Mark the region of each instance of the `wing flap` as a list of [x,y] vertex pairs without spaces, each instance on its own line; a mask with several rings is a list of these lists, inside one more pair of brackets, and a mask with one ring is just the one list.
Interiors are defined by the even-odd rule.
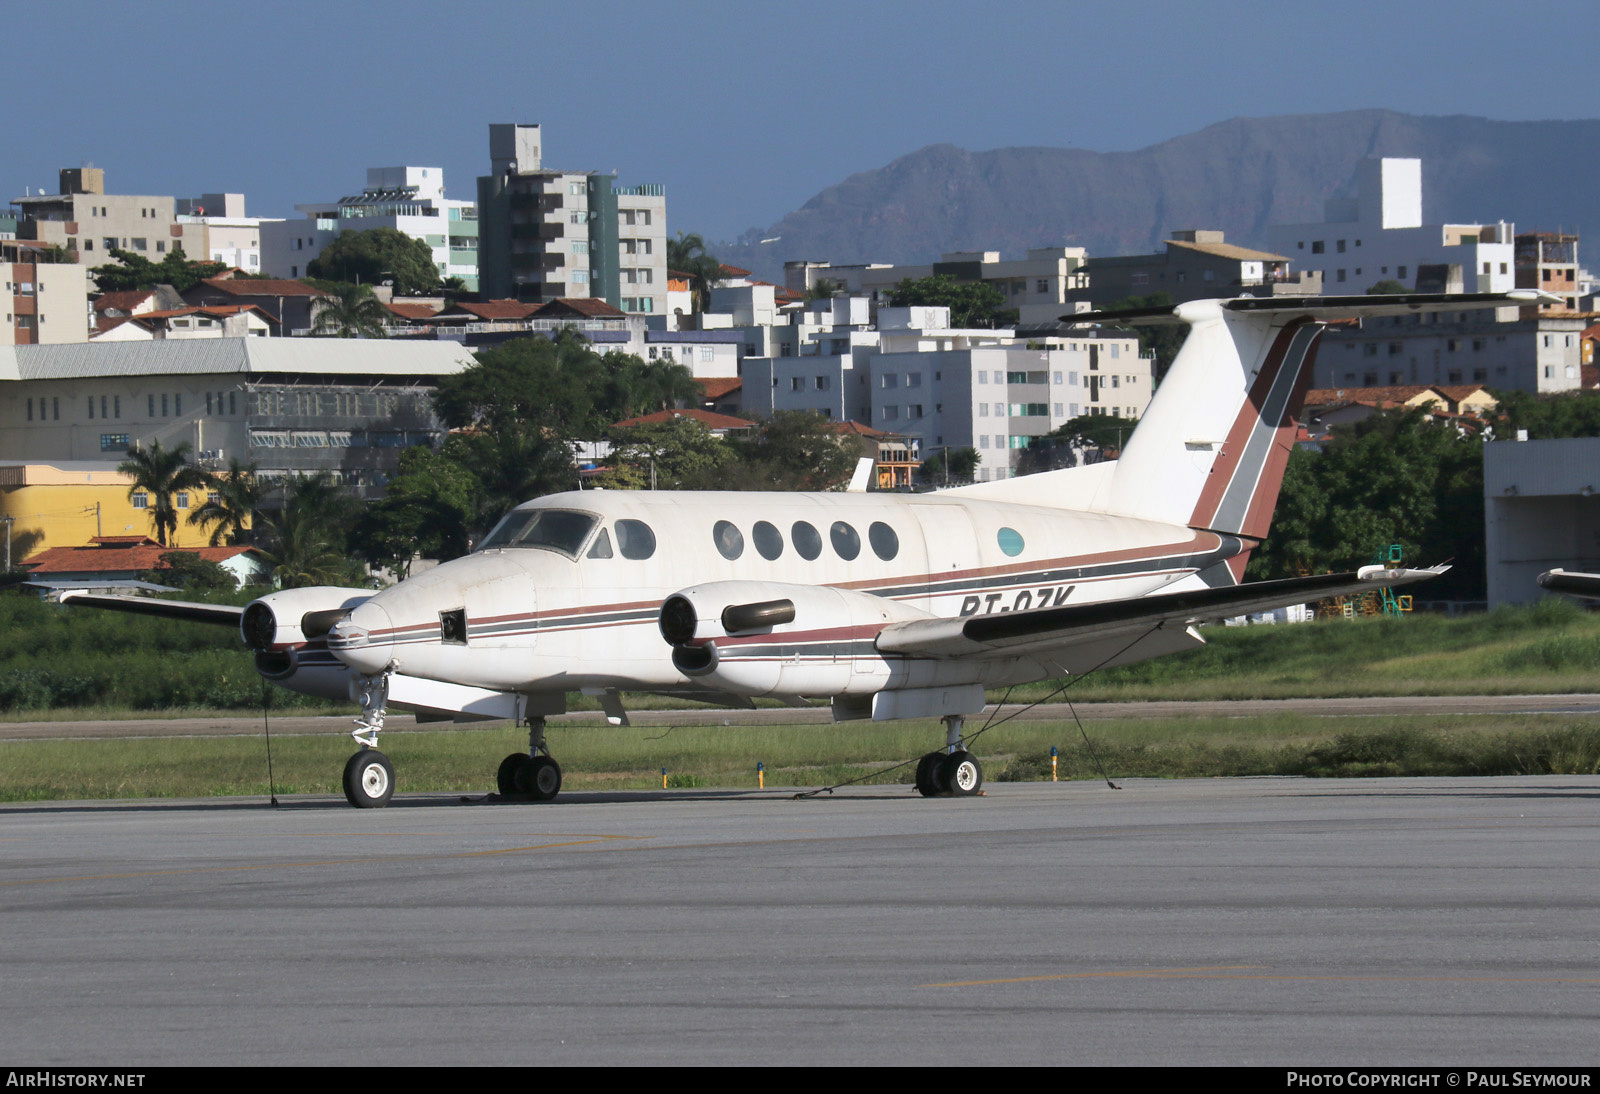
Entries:
[[1107,654],[1157,628],[1185,631],[1193,625],[1310,601],[1367,592],[1423,580],[1443,574],[1448,566],[1425,569],[1386,569],[1374,566],[1358,571],[1154,595],[1140,598],[989,615],[907,621],[886,626],[876,641],[881,652],[942,659],[1032,656],[1063,657],[1076,647],[1091,645]]

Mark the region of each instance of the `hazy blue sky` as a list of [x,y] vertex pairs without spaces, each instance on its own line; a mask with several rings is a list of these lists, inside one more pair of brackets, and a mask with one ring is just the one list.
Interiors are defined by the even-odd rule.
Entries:
[[771,223],[828,185],[934,142],[981,150],[1014,145],[1071,146],[1103,151],[1138,149],[1231,118],[1380,107],[1418,114],[1470,114],[1508,120],[1600,117],[1592,60],[1600,14],[1595,0],[1548,0],[1521,8],[1501,2],[1207,2],[810,2],[785,4],[688,2],[543,3],[506,0],[233,3],[166,0],[5,5],[8,45],[0,79],[8,108],[0,128],[5,198],[56,187],[58,168],[89,163],[104,169],[111,192],[184,195],[243,190],[251,215],[293,216],[293,204],[360,191],[366,166],[443,166],[450,196],[470,198],[486,165],[489,122],[541,122],[547,167],[618,172],[620,182],[666,184],[670,227],[719,239]]

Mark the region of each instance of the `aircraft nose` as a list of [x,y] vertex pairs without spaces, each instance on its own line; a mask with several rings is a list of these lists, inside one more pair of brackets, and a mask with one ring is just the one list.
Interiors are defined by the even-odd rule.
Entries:
[[369,601],[355,607],[347,617],[335,624],[328,634],[328,646],[337,658],[356,671],[368,675],[380,673],[389,665],[393,655],[393,625],[388,613],[382,606]]

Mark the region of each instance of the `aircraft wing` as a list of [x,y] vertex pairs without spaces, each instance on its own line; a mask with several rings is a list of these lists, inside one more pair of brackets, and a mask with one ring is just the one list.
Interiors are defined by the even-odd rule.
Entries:
[[1593,599],[1600,599],[1600,574],[1567,571],[1557,568],[1540,574],[1536,582],[1543,588],[1555,592]]
[[1059,660],[1063,655],[1103,649],[1108,655],[1159,628],[1184,633],[1191,625],[1315,600],[1363,593],[1432,578],[1448,570],[1447,565],[1426,569],[1388,569],[1371,565],[1356,572],[1328,574],[1027,611],[900,622],[884,628],[876,641],[879,651],[942,659],[1038,656]]
[[245,608],[238,606],[165,600],[149,597],[118,594],[96,594],[65,592],[60,597],[62,603],[140,614],[144,614],[238,627]]

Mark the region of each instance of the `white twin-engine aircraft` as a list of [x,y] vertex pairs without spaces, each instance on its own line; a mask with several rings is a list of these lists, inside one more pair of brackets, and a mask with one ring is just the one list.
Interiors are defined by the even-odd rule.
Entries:
[[506,758],[497,771],[500,792],[550,800],[561,788],[561,770],[545,745],[545,717],[564,711],[572,690],[598,695],[612,721],[625,721],[620,692],[662,692],[748,706],[756,696],[829,699],[835,719],[941,718],[946,744],[921,758],[915,783],[923,795],[974,795],[983,782],[979,762],[962,747],[962,720],[985,707],[985,688],[1054,678],[1197,647],[1199,622],[1422,579],[1442,571],[1383,569],[1241,585],[1246,559],[1266,534],[1326,320],[1541,302],[1536,292],[1499,295],[1206,300],[1157,309],[1066,317],[1071,324],[1116,319],[1188,323],[1188,339],[1118,460],[924,494],[579,491],[538,498],[510,511],[474,552],[385,589],[309,588],[274,592],[241,609],[81,594],[72,602],[237,623],[263,677],[297,692],[360,700],[356,752],[344,768],[344,792],[356,807],[383,806],[394,791],[394,768],[376,746],[388,707],[407,708],[426,718],[516,718],[529,726],[529,750]]

